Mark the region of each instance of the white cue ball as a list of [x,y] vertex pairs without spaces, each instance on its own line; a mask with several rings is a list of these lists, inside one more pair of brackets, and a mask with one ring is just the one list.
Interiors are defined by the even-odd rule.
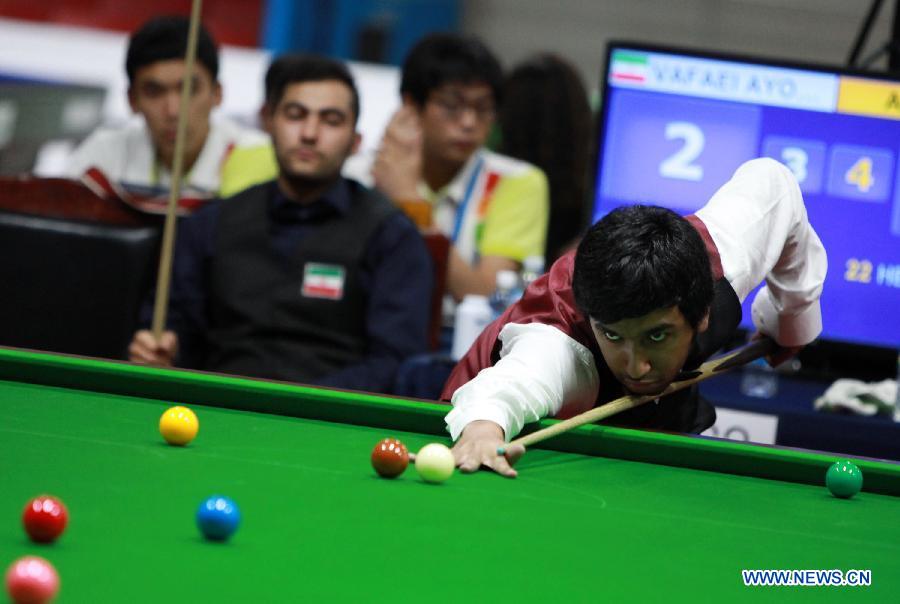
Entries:
[[452,453],[450,449],[444,445],[439,443],[432,443],[426,445],[416,454],[415,465],[416,470],[423,480],[430,483],[441,483],[448,479],[453,473],[455,466],[455,461]]

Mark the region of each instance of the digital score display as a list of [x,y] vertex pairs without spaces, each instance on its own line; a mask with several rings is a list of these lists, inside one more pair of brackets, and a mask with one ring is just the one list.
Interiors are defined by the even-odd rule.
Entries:
[[[745,160],[769,156],[785,164],[797,178],[813,225],[828,252],[829,266],[822,301],[825,339],[890,348],[900,348],[900,186],[896,177],[900,155],[900,81],[845,74],[841,72],[684,51],[676,51],[615,42],[608,49],[603,102],[599,127],[598,158],[593,216],[595,221],[619,205],[644,203],[666,206],[684,215],[698,210]],[[752,328],[749,310],[753,294],[745,302],[743,327]]]

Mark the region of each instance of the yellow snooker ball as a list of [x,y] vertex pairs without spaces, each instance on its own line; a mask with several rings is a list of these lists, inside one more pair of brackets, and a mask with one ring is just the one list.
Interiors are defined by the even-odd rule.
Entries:
[[159,430],[164,439],[171,445],[183,446],[191,442],[197,435],[199,428],[199,422],[194,412],[187,407],[179,406],[175,406],[170,408],[163,413],[159,422]]

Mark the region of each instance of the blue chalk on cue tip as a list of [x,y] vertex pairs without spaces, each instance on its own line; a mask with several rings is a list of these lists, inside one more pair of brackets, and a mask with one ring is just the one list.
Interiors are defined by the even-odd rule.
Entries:
[[501,447],[498,447],[497,450],[497,455],[499,455],[501,456],[505,455],[505,448]]

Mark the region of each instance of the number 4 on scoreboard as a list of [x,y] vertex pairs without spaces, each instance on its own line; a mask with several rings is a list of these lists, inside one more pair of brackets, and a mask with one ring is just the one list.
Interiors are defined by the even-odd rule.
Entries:
[[872,157],[864,156],[858,159],[845,173],[845,181],[848,185],[855,186],[859,191],[864,193],[868,192],[874,184],[874,180],[872,166]]
[[828,193],[833,196],[869,202],[883,203],[888,199],[893,178],[895,155],[890,149],[861,146],[835,144],[831,150],[830,166],[828,182]]

